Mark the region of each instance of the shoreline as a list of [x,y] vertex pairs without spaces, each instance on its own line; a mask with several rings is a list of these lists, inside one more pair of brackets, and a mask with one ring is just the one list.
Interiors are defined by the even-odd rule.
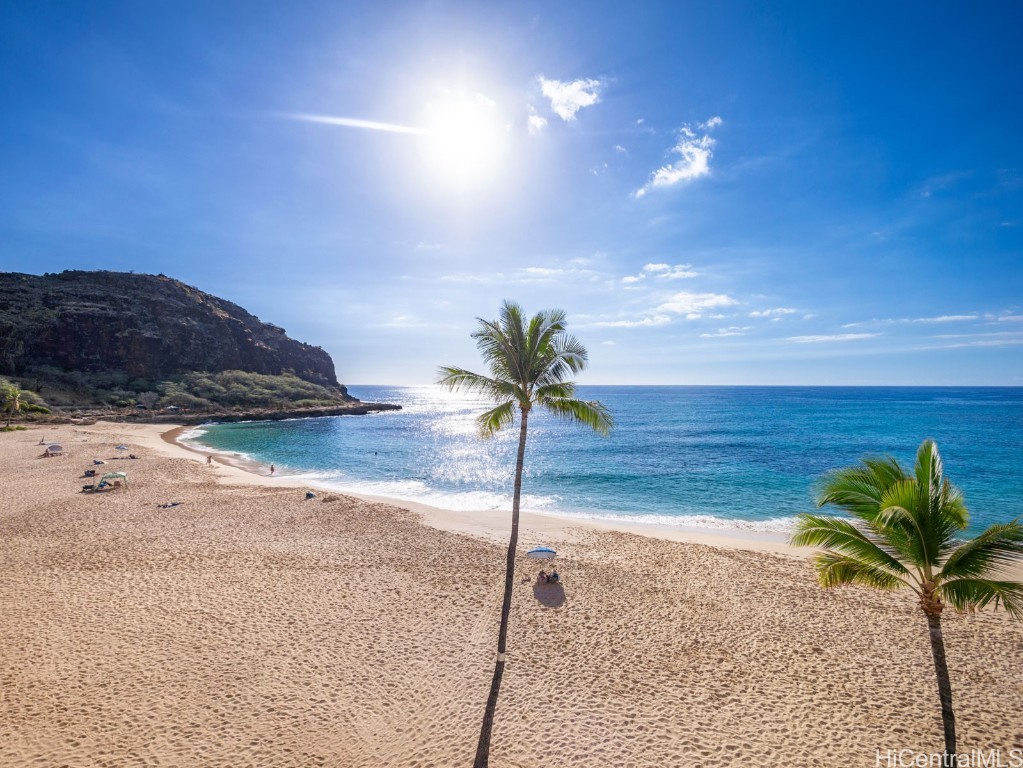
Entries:
[[[510,527],[510,512],[506,510],[450,510],[411,500],[341,490],[306,480],[296,475],[276,474],[272,477],[260,472],[258,464],[228,457],[225,453],[212,450],[206,451],[190,446],[179,439],[194,424],[150,425],[160,431],[159,436],[164,445],[174,447],[193,459],[197,455],[212,455],[218,466],[229,469],[220,479],[232,484],[250,482],[280,487],[300,487],[313,488],[323,492],[343,494],[369,502],[387,504],[416,513],[424,524],[445,531],[479,537],[498,543],[507,541]],[[520,515],[520,525],[531,532],[571,540],[573,528],[589,531],[628,533],[666,541],[682,542],[801,558],[807,558],[811,551],[792,547],[784,534],[733,529],[701,528],[696,526],[635,522],[522,511]],[[179,457],[184,455],[175,451],[172,455]]]

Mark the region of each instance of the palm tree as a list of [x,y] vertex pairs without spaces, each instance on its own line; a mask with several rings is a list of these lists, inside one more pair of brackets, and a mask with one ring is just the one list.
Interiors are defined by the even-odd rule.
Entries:
[[7,422],[6,426],[10,427],[13,416],[21,411],[22,407],[22,397],[23,393],[16,385],[9,385],[4,388],[2,393],[3,399],[3,408],[7,415]]
[[572,336],[567,334],[565,314],[562,310],[542,311],[526,321],[521,308],[513,302],[506,301],[502,304],[499,321],[488,321],[478,318],[478,329],[471,334],[490,372],[489,376],[454,367],[441,367],[439,383],[451,390],[461,390],[481,395],[499,404],[477,417],[482,436],[489,437],[514,421],[516,408],[519,415],[519,438],[514,483],[511,532],[507,554],[505,582],[495,668],[474,762],[474,768],[487,768],[491,733],[504,667],[518,533],[521,490],[529,414],[537,406],[563,418],[583,424],[604,435],[608,435],[613,425],[611,414],[601,403],[575,399],[575,384],[566,378],[584,369],[588,358],[587,350]]
[[807,514],[798,515],[792,543],[797,546],[815,546],[823,549],[814,557],[818,578],[824,588],[856,583],[887,592],[906,587],[915,593],[927,621],[941,707],[944,733],[945,765],[956,764],[956,738],[951,686],[941,627],[941,615],[946,604],[959,611],[971,611],[988,606],[1003,606],[1014,618],[1023,619],[1023,583],[997,579],[998,571],[1023,553],[1023,527],[1019,520],[991,526],[970,541],[957,538],[968,525],[969,514],[960,491],[943,476],[943,464],[935,441],[925,440],[918,449],[914,473],[908,475],[894,458],[863,460],[862,465],[836,470],[828,474],[817,500],[818,507],[831,504],[848,513],[853,519]]

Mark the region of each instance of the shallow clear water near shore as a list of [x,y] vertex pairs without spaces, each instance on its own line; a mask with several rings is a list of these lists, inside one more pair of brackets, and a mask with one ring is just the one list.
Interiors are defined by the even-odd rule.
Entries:
[[[715,387],[581,386],[579,396],[603,401],[612,411],[618,425],[609,439],[539,413],[531,414],[523,507],[534,512],[678,525],[770,531],[787,531],[792,514],[813,509],[813,489],[824,471],[858,462],[865,455],[892,454],[910,468],[919,442],[928,437],[938,440],[948,476],[964,490],[975,530],[1023,514],[1023,388]],[[189,430],[184,437],[192,444],[278,468],[276,472],[306,476],[310,482],[352,492],[393,497],[455,510],[510,509],[517,428],[487,441],[477,436],[474,418],[489,406],[433,387],[350,386],[351,394],[365,401],[399,403],[404,410],[356,416],[208,425]]]

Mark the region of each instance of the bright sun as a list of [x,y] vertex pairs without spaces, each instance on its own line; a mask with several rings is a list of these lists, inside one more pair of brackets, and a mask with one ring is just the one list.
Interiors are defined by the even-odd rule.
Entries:
[[458,187],[479,186],[494,177],[502,161],[507,140],[507,131],[501,123],[494,103],[482,96],[471,98],[454,97],[430,104],[427,108],[424,124],[427,133],[424,139],[424,154],[429,167],[444,181]]

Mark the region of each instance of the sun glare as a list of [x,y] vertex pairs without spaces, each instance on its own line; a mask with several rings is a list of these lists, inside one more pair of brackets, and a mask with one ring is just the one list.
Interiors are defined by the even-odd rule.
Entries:
[[424,155],[428,166],[443,181],[459,187],[478,186],[492,179],[499,169],[505,150],[507,131],[501,123],[495,103],[479,95],[473,98],[450,98],[430,104],[427,109],[425,120]]

